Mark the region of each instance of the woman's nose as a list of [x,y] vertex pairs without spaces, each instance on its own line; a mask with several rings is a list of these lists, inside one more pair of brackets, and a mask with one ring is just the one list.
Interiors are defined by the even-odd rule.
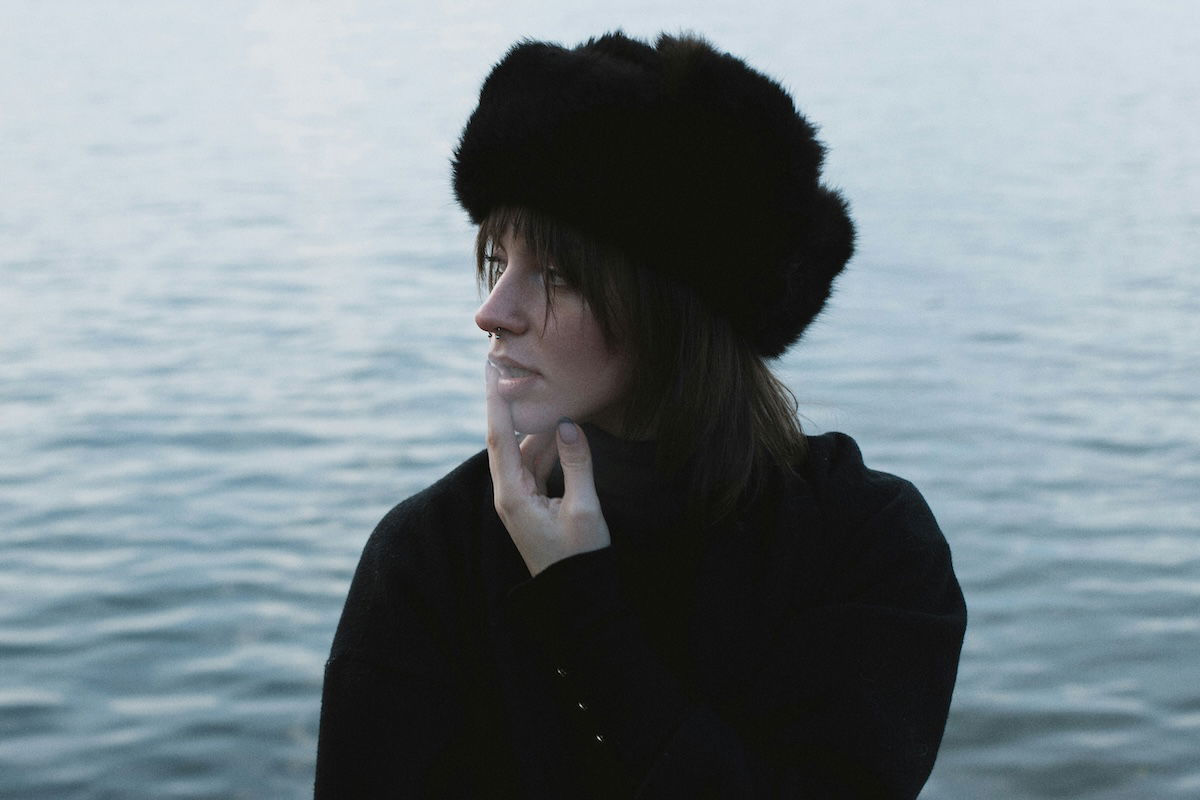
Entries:
[[491,332],[501,328],[510,333],[517,334],[524,332],[528,319],[527,298],[524,298],[516,281],[510,279],[510,274],[506,273],[497,280],[489,294],[475,314],[475,322],[482,331]]

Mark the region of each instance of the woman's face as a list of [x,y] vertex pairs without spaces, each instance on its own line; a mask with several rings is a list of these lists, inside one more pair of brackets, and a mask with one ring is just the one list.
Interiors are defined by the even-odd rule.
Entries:
[[493,338],[488,360],[499,370],[498,392],[511,406],[515,429],[523,434],[550,431],[564,415],[577,422],[589,422],[619,436],[622,403],[629,380],[629,358],[623,353],[609,349],[601,328],[581,296],[574,288],[550,278],[551,307],[547,309],[547,295],[543,268],[533,260],[523,240],[509,232],[492,247],[496,283],[474,317],[478,326],[489,333],[501,328],[499,337]]

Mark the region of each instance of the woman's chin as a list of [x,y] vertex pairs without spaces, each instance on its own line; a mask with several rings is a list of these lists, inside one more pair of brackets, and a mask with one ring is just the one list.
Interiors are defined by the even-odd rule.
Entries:
[[523,435],[553,432],[563,414],[540,410],[523,412],[514,405],[513,410],[513,423],[515,431]]

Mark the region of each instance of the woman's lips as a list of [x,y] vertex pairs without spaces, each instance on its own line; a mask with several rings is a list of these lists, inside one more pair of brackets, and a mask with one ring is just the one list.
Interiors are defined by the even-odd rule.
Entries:
[[500,373],[501,378],[519,378],[532,376],[536,373],[528,369],[514,365],[493,362]]
[[538,376],[537,372],[509,359],[491,357],[487,360],[498,371],[499,387],[503,390],[514,391]]

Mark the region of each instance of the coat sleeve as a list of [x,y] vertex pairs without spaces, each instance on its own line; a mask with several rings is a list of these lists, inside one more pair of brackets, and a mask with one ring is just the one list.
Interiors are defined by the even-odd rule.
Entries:
[[399,505],[384,518],[368,540],[354,576],[325,669],[315,777],[315,798],[384,797],[452,797],[483,796],[483,786],[504,787],[504,758],[496,753],[496,739],[485,735],[489,700],[478,691],[470,633],[459,623],[466,594],[461,554],[455,551],[456,529],[471,524],[466,504],[446,501],[444,487],[440,501],[431,503],[429,490]]
[[818,561],[820,574],[801,562],[791,606],[780,610],[766,646],[721,696],[706,696],[664,665],[627,602],[612,548],[580,555],[555,564],[514,592],[513,603],[554,652],[595,720],[596,734],[624,766],[640,798],[712,797],[913,798],[927,779],[944,729],[965,626],[965,607],[944,539],[922,497],[907,483],[894,478],[862,496],[835,498],[854,507],[854,529],[825,532],[841,541],[829,554],[806,553],[796,561]]
[[[418,587],[393,582],[397,568],[406,571],[394,549],[392,530],[404,525],[395,512],[374,531],[364,550],[353,579],[325,669],[317,757],[315,794],[317,798],[380,796],[418,774],[447,746],[461,714],[452,691],[448,652],[452,644],[439,638],[439,632],[422,610],[430,605]],[[444,714],[431,713],[436,706],[443,706]],[[417,596],[396,597],[398,591]]]

